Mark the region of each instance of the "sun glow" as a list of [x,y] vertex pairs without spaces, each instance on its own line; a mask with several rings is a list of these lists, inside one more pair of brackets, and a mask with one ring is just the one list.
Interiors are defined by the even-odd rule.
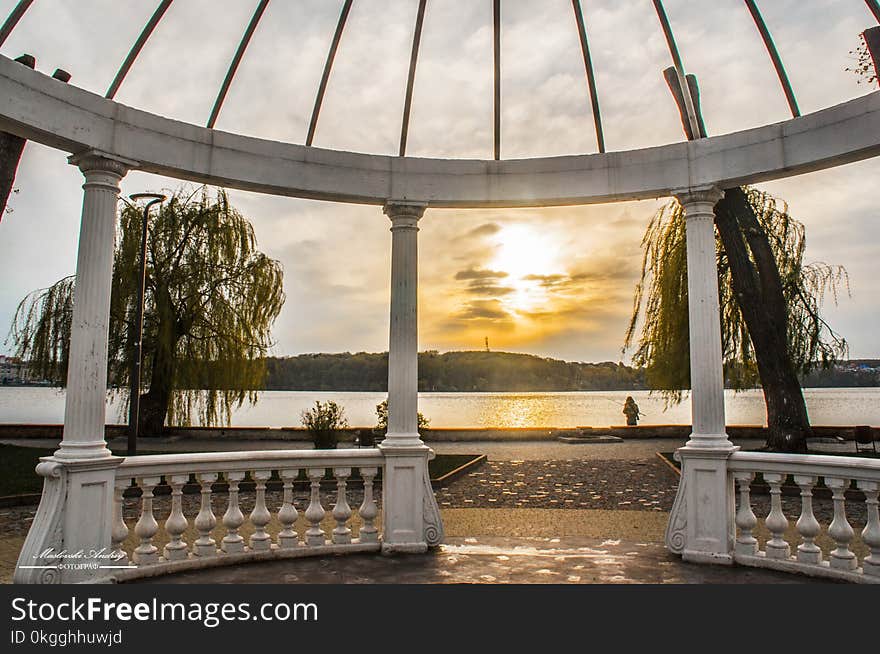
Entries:
[[510,225],[503,228],[496,236],[497,248],[495,256],[489,264],[490,268],[507,274],[503,281],[504,285],[513,288],[513,291],[500,300],[512,310],[521,311],[533,310],[546,302],[548,298],[547,287],[542,277],[563,274],[565,270],[561,260],[559,243],[551,236],[527,225]]

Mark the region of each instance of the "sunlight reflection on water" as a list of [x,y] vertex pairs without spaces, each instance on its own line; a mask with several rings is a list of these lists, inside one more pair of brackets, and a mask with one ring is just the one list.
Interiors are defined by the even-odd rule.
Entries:
[[[620,425],[625,422],[621,411],[627,394],[634,397],[644,415],[640,424],[690,424],[690,402],[686,401],[665,411],[662,397],[643,391],[602,391],[595,392],[543,393],[420,393],[419,407],[434,427],[559,427]],[[244,407],[233,414],[233,426],[299,426],[301,411],[317,400],[333,400],[343,404],[351,426],[370,426],[375,424],[375,406],[386,397],[383,393],[317,392],[268,391],[261,393],[261,401],[255,407]],[[806,389],[805,394],[812,423],[817,425],[880,424],[880,388],[856,388],[852,389]],[[63,421],[64,393],[52,388],[0,388],[0,423],[59,423]],[[735,393],[729,390],[726,394],[727,424],[762,424],[766,421],[763,397],[758,390]],[[124,422],[117,402],[108,401],[107,422]]]

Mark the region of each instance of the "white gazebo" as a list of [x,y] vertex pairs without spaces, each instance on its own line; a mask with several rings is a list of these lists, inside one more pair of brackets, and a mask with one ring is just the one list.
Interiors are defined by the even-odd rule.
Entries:
[[[638,150],[605,152],[585,31],[578,4],[574,2],[596,121],[599,154],[502,161],[498,146],[499,113],[496,99],[496,156],[494,160],[450,160],[405,157],[406,119],[399,156],[381,156],[323,149],[310,145],[321,102],[320,93],[306,146],[219,132],[212,127],[238,63],[234,61],[207,128],[180,122],[116,103],[112,98],[143,43],[139,41],[105,98],[45,75],[0,56],[0,129],[66,152],[85,177],[63,439],[57,451],[36,467],[45,480],[42,501],[20,556],[16,583],[118,580],[215,565],[340,552],[421,552],[443,541],[443,526],[426,471],[431,452],[417,432],[417,349],[418,223],[435,208],[549,207],[675,196],[686,209],[693,431],[680,453],[683,475],[667,531],[667,547],[694,562],[753,565],[861,581],[880,581],[879,460],[739,452],[726,435],[713,208],[726,188],[782,178],[880,156],[880,91],[783,122],[729,134]],[[390,219],[392,236],[388,436],[376,450],[272,451],[118,457],[109,452],[104,437],[110,283],[120,180],[134,169],[191,181],[275,195],[374,205]],[[835,515],[828,532],[838,545],[826,562],[813,540],[820,530],[810,504],[811,490],[821,477],[834,494]],[[860,561],[848,546],[854,535],[846,517],[844,492],[853,481],[865,496],[868,519],[862,538],[872,553]],[[769,485],[773,508],[765,523],[772,537],[761,551],[751,532],[757,522],[749,501],[749,483],[759,471]],[[781,483],[791,473],[802,490],[802,512],[796,528],[802,540],[793,553],[784,536],[788,523],[780,504]],[[153,490],[163,478],[171,488],[173,509],[163,525],[169,541],[161,552],[153,542],[160,528],[153,514]],[[133,529],[140,543],[129,552],[123,547],[130,531],[122,516],[122,494],[134,480],[141,490],[141,515]],[[299,515],[291,500],[294,479],[304,469],[311,481],[311,501],[304,515],[310,527],[302,536],[292,529]],[[337,479],[337,500],[331,514],[337,526],[325,534],[319,482],[329,468]],[[216,543],[212,484],[221,477],[229,484],[221,543]],[[193,476],[202,489],[198,515],[183,514],[181,489]],[[238,484],[248,473],[256,484],[256,508],[246,517],[239,507]],[[363,504],[353,510],[348,504],[346,480],[358,467],[365,485]],[[274,471],[284,484],[282,506],[267,507],[265,484]],[[687,122],[698,135],[698,109],[688,91],[682,109]],[[381,530],[373,524],[379,513],[371,487],[381,469],[383,494]],[[350,0],[346,1],[325,71],[325,83],[339,40]],[[239,61],[267,2],[261,2],[236,56]],[[416,27],[407,97],[410,103],[421,22]],[[674,47],[674,76],[683,91],[689,86]],[[275,510],[284,529],[274,538],[265,531]],[[89,566],[63,556],[82,550],[94,553]],[[363,525],[355,539],[348,524],[356,509]],[[200,537],[189,544],[183,539],[191,518]],[[247,519],[255,530],[246,544],[238,531]],[[169,3],[162,3],[148,35]],[[736,510],[734,484],[739,484],[740,502]],[[114,552],[113,568],[101,551]]]

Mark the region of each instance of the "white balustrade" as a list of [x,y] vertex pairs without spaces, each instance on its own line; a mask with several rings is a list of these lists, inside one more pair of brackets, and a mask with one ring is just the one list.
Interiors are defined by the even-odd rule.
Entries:
[[[880,489],[880,460],[863,458],[820,455],[796,455],[740,451],[732,453],[728,461],[728,471],[738,488],[739,501],[735,513],[729,516],[736,528],[734,559],[740,564],[801,572],[812,575],[860,582],[880,583],[880,516],[878,512],[878,496]],[[764,521],[769,537],[762,550],[754,534],[758,522],[752,509],[751,486],[758,472],[769,487],[770,510]],[[800,540],[793,555],[785,536],[790,523],[783,509],[782,496],[788,479],[792,479],[800,492],[800,513],[794,525]],[[855,538],[855,531],[847,514],[847,506],[861,501],[864,497],[865,525],[860,534],[861,541],[868,553],[861,560],[851,546]],[[823,541],[823,528],[816,514],[816,497],[833,505],[832,518],[826,529],[827,539]],[[825,542],[827,558],[819,545]],[[828,547],[828,538],[834,544]]]
[[298,518],[298,513],[293,501],[293,482],[298,475],[300,469],[287,469],[279,472],[283,483],[283,491],[282,506],[278,512],[278,518],[283,528],[278,535],[278,546],[285,549],[289,549],[298,546],[298,534],[293,528]]
[[165,529],[169,537],[169,542],[165,545],[164,556],[166,560],[182,560],[187,558],[188,548],[187,543],[181,538],[188,526],[188,521],[182,511],[182,488],[189,478],[188,474],[170,476],[170,480],[172,503],[171,512],[165,523]]
[[751,472],[738,472],[733,475],[739,487],[740,497],[740,502],[735,521],[739,529],[739,533],[736,539],[735,552],[739,554],[753,555],[757,553],[758,547],[758,540],[751,534],[757,523],[757,518],[751,507],[750,492],[750,485],[756,475]]
[[332,512],[333,518],[337,522],[337,526],[333,529],[332,538],[333,543],[338,544],[347,544],[351,542],[351,530],[347,525],[352,513],[346,497],[347,481],[351,474],[351,468],[334,468],[333,472],[337,482],[337,499]]
[[858,567],[855,555],[848,547],[854,536],[854,531],[846,518],[845,503],[845,491],[849,484],[849,479],[834,477],[825,477],[826,486],[832,489],[833,494],[834,512],[833,520],[829,527],[828,533],[834,540],[837,546],[831,553],[830,566],[837,569],[846,570],[852,570]]
[[880,578],[880,515],[878,515],[878,490],[880,490],[880,482],[861,480],[857,482],[858,488],[866,495],[867,522],[861,536],[863,541],[871,552],[863,561],[864,574]]
[[[112,550],[118,559],[113,565],[135,567],[115,576],[137,576],[136,570],[145,566],[185,566],[209,560],[215,564],[237,560],[242,556],[292,556],[342,551],[378,551],[381,539],[374,522],[380,513],[374,494],[374,479],[384,467],[384,456],[377,450],[352,450],[310,451],[278,451],[156,455],[129,457],[118,467],[114,495],[112,525]],[[124,493],[135,487],[140,488],[139,517],[133,528],[139,542],[132,552],[125,551],[130,529],[124,518]],[[214,512],[214,484],[225,481],[227,485],[225,513],[218,519],[225,532],[218,544],[213,533],[219,522]],[[335,523],[329,538],[321,523],[329,516],[321,500],[322,485],[335,485],[335,502],[329,514]],[[352,468],[357,468],[363,481],[363,500],[355,512],[350,503]],[[274,514],[280,527],[275,535],[271,528],[273,515],[266,493],[279,485],[282,501]],[[254,509],[246,516],[241,508],[241,494],[251,492],[246,477],[253,482]],[[185,497],[195,491],[199,494],[198,513],[188,518]],[[309,505],[302,514],[295,507],[295,494],[308,491]],[[185,538],[191,519],[198,536],[190,545]],[[351,520],[356,512],[361,522],[357,538],[353,538]],[[310,525],[301,538],[295,527],[301,517]],[[155,511],[161,516],[168,512],[161,529]],[[247,542],[241,532],[253,528]],[[162,492],[170,486],[170,502]],[[324,477],[328,470],[332,471],[333,481]],[[195,478],[196,486],[188,483]]]
[[113,524],[111,532],[113,560],[114,565],[124,566],[129,564],[129,558],[127,553],[124,548],[124,544],[129,534],[129,530],[124,519],[124,491],[130,486],[130,480],[116,478],[114,489],[114,509]]
[[258,471],[254,473],[254,478],[256,485],[256,499],[255,506],[250,515],[250,520],[254,527],[254,533],[250,538],[249,543],[252,550],[257,551],[265,551],[270,549],[271,541],[271,537],[266,533],[265,529],[271,519],[271,515],[266,505],[265,491],[266,489],[266,482],[271,476],[271,471]]
[[193,554],[201,557],[212,556],[216,554],[216,541],[212,538],[212,533],[217,523],[212,507],[212,486],[218,477],[218,473],[202,473],[197,476],[200,486],[200,493],[201,497],[200,510],[194,524],[200,535],[194,544]]
[[[359,509],[359,514],[363,523],[360,528],[359,533],[359,540],[363,543],[378,543],[378,529],[373,525],[374,520],[378,514],[378,508],[373,495],[373,482],[378,472],[378,468],[361,468],[360,470],[364,485],[364,494],[363,501]],[[880,554],[877,558],[878,565],[880,563]]]
[[790,555],[790,546],[784,538],[785,532],[788,526],[788,521],[783,512],[781,504],[781,487],[786,475],[775,473],[764,473],[764,480],[768,483],[771,500],[771,509],[765,521],[765,525],[773,537],[766,543],[766,553],[769,558],[780,559],[787,559]]
[[244,472],[235,471],[224,473],[228,484],[228,502],[227,509],[223,516],[222,520],[227,532],[221,542],[221,550],[226,553],[240,553],[244,551],[244,538],[238,533],[245,520],[244,515],[239,506],[239,483],[245,476]]
[[321,523],[326,513],[321,503],[320,494],[320,481],[324,474],[324,470],[312,468],[306,471],[310,482],[310,503],[305,513],[306,518],[310,524],[309,528],[306,532],[306,544],[309,546],[319,546],[325,544],[325,533],[321,527]]
[[153,538],[158,531],[158,524],[153,514],[153,489],[162,480],[158,477],[145,477],[139,480],[139,484],[142,490],[141,503],[141,512],[140,517],[135,526],[135,533],[141,541],[134,551],[133,561],[139,565],[156,563],[159,559],[158,549],[152,542]]
[[797,531],[804,541],[797,548],[797,560],[803,563],[812,564],[820,564],[823,557],[821,549],[815,543],[815,538],[820,534],[821,526],[813,513],[812,490],[817,482],[817,477],[809,475],[795,475],[794,480],[801,490],[801,513],[796,524]]

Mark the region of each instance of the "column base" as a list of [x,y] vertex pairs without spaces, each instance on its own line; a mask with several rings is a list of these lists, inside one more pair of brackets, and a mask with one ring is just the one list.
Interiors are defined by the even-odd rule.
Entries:
[[428,546],[426,542],[403,543],[389,543],[383,542],[381,546],[381,553],[384,555],[409,554],[422,554],[427,552]]
[[692,437],[688,444],[676,451],[682,466],[680,484],[667,527],[665,538],[667,548],[674,553],[681,554],[684,560],[705,563],[730,564],[733,560],[735,533],[734,517],[735,511],[733,481],[728,474],[727,460],[731,454],[739,449],[726,440],[726,446],[718,439],[713,438],[711,447],[699,447],[692,443],[704,444],[711,439]]
[[726,433],[714,434],[707,434],[691,433],[685,447],[696,449],[727,449],[734,447]]
[[427,462],[433,457],[433,452],[416,434],[390,434],[377,446],[385,458],[385,466],[383,476],[383,552],[425,552],[428,547],[439,545],[444,537],[442,521],[430,481]]
[[420,451],[427,450],[433,452],[424,442],[418,432],[413,433],[387,433],[384,439],[377,446],[380,450],[387,451],[397,450],[402,451]]
[[734,563],[734,557],[729,554],[710,553],[698,551],[686,550],[682,552],[682,561],[704,564],[710,564],[732,566]]
[[62,440],[59,445],[59,449],[54,452],[52,456],[56,459],[68,462],[87,461],[107,458],[114,456],[108,448],[106,443],[103,439],[99,441],[87,442],[71,442],[66,443]]
[[[36,469],[37,474],[44,477],[44,487],[39,507],[19,556],[13,579],[15,583],[44,584],[84,582],[103,575],[101,566],[116,563],[110,559],[114,493],[116,470],[124,458],[111,456],[73,461],[53,456],[42,458]],[[96,570],[80,566],[90,563],[95,564]],[[77,564],[66,568],[64,563]]]

